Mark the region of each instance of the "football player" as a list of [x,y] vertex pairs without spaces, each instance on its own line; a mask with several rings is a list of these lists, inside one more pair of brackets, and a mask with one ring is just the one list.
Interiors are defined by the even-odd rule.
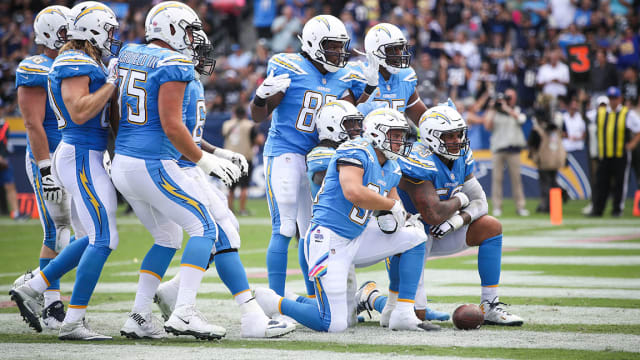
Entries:
[[305,155],[318,143],[315,121],[316,112],[324,104],[342,98],[354,104],[354,99],[350,91],[354,77],[360,78],[347,68],[349,37],[344,24],[332,15],[320,15],[310,19],[303,28],[300,39],[302,52],[298,54],[276,54],[269,60],[266,79],[257,89],[251,105],[252,118],[257,122],[263,121],[273,112],[271,125],[264,150],[264,159],[268,201],[272,222],[272,233],[267,253],[267,263],[269,286],[279,294],[284,295],[289,241],[296,233],[305,234],[311,217],[312,202],[309,182],[306,177]]
[[[488,207],[484,191],[472,172],[474,160],[466,134],[467,126],[461,115],[454,109],[448,106],[441,105],[429,109],[420,119],[420,142],[415,144],[409,157],[399,162],[404,174],[399,186],[399,194],[410,213],[420,213],[430,237],[427,246],[426,258],[433,256],[441,256],[454,254],[473,246],[478,246],[478,270],[482,286],[480,307],[484,314],[486,325],[520,326],[524,321],[518,316],[511,314],[505,310],[497,295],[501,266],[502,240],[502,228],[500,222],[487,214]],[[373,285],[363,297],[364,305],[367,309],[383,309],[381,319],[381,325],[388,321],[390,315],[397,303],[395,294],[391,293],[384,307],[384,299]],[[416,299],[426,303],[426,294],[422,278]],[[390,274],[391,280],[398,275]]]
[[[227,331],[223,328],[209,323],[195,307],[196,296],[215,241],[224,236],[206,205],[206,196],[195,181],[181,170],[177,163],[181,154],[201,168],[205,174],[219,176],[227,185],[240,178],[241,170],[229,160],[203,151],[194,143],[192,134],[183,122],[183,103],[190,100],[190,85],[196,77],[193,61],[195,53],[195,33],[201,30],[202,24],[196,13],[185,4],[173,1],[159,3],[149,10],[145,22],[146,45],[131,44],[124,47],[118,59],[118,75],[121,79],[120,94],[120,123],[112,169],[113,182],[132,207],[138,217],[154,237],[154,244],[147,253],[141,265],[139,284],[133,311],[141,316],[149,327],[140,332],[152,337],[163,337],[162,325],[154,324],[151,314],[151,301],[174,254],[181,244],[183,230],[190,235],[182,256],[180,272],[181,280],[175,310],[163,326],[167,331],[177,335],[191,335],[197,338],[214,339],[223,337]],[[204,111],[204,104],[196,100],[195,116],[201,117]],[[125,332],[133,330],[125,324]]]
[[[338,146],[345,141],[360,136],[362,131],[362,122],[364,117],[356,107],[348,101],[341,100],[337,100],[325,104],[318,112],[316,118],[316,124],[319,140],[319,144],[306,155],[307,175],[311,189],[311,194],[314,199],[324,179],[328,165]],[[299,256],[300,264],[303,274],[308,272],[308,267],[304,255],[304,246],[299,246]],[[312,283],[305,276],[305,283],[308,297],[315,297],[315,291]]]
[[[396,158],[407,155],[410,150],[410,145],[406,138],[409,128],[403,115],[393,109],[380,109],[372,112],[364,119],[363,137],[345,142],[338,148],[329,165],[323,184],[316,197],[311,224],[304,240],[305,252],[310,268],[306,276],[313,280],[316,296],[316,304],[297,302],[281,297],[271,289],[261,288],[256,289],[256,298],[267,314],[273,316],[283,314],[316,331],[341,332],[355,322],[355,294],[354,265],[373,264],[392,254],[400,253],[424,243],[426,235],[412,220],[409,226],[405,226],[406,213],[397,194],[396,187],[401,175]],[[371,210],[389,210],[397,223],[397,230],[388,234],[383,232],[377,224],[369,222]],[[416,320],[410,324],[405,317],[399,318],[398,329],[406,329],[420,326],[421,321],[416,318],[412,308],[406,311]]]
[[[295,325],[268,319],[253,297],[244,268],[239,257],[240,238],[237,220],[229,208],[224,194],[209,182],[202,170],[183,156],[178,163],[185,173],[196,181],[206,196],[208,208],[219,227],[219,235],[215,241],[209,265],[214,261],[218,275],[233,295],[242,312],[241,325],[241,336],[259,338],[281,336],[294,330]],[[202,139],[202,131],[206,117],[204,103],[204,88],[197,77],[187,85],[187,95],[188,101],[185,119],[186,126],[192,134],[194,142],[205,151],[231,159],[245,171],[249,167],[243,156],[225,149],[217,148]],[[169,318],[174,309],[180,285],[179,273],[171,280],[160,285],[157,290],[154,299],[158,304],[165,319]],[[213,48],[204,32],[200,30],[194,34],[196,38],[196,71],[203,75],[210,75],[214,69]],[[136,316],[133,311],[121,331],[125,336],[136,338],[146,336],[146,332],[152,328],[146,320],[143,324],[136,320],[141,317],[148,319],[151,313],[150,299],[143,297],[147,302],[148,315]]]
[[48,80],[48,93],[51,107],[58,121],[58,126],[61,130],[62,140],[54,153],[51,170],[55,179],[70,193],[80,224],[89,237],[89,245],[84,249],[69,246],[43,270],[26,284],[16,289],[12,295],[30,302],[34,294],[41,293],[54,281],[78,264],[76,279],[68,310],[59,331],[59,338],[63,340],[103,340],[112,338],[96,333],[87,326],[84,318],[87,305],[99,278],[103,266],[112,250],[118,245],[118,234],[115,223],[115,213],[117,205],[115,190],[103,165],[103,155],[106,149],[108,136],[107,103],[116,89],[117,77],[113,61],[105,74],[102,57],[117,55],[121,43],[114,38],[119,26],[115,15],[111,9],[100,3],[90,1],[77,4],[71,10],[74,17],[73,24],[68,31],[69,42],[65,44],[51,67]]
[[408,43],[402,32],[397,26],[387,23],[380,23],[370,29],[365,36],[365,48],[367,64],[359,62],[361,72],[366,81],[355,81],[353,92],[359,103],[373,100],[373,102],[397,110],[405,115],[417,125],[421,115],[427,110],[416,89],[417,79],[415,71],[410,67],[411,55],[407,47]]
[[[55,58],[67,39],[71,10],[64,6],[49,6],[39,12],[34,22],[35,43],[42,46],[42,54],[26,58],[18,66],[16,73],[16,86],[18,94],[18,104],[24,120],[28,138],[25,158],[27,174],[35,195],[44,235],[44,239],[39,258],[39,269],[18,278],[14,284],[14,288],[21,285],[47,266],[50,261],[75,238],[71,233],[71,199],[51,173],[51,158],[61,139],[57,120],[49,102],[47,92],[48,74]],[[52,279],[44,294],[44,308],[41,319],[47,328],[58,330],[65,316],[64,306],[60,300],[60,281]],[[41,332],[40,322],[34,319],[28,323]],[[75,228],[77,237],[82,237],[80,226]],[[81,241],[85,248],[89,238],[85,237]]]

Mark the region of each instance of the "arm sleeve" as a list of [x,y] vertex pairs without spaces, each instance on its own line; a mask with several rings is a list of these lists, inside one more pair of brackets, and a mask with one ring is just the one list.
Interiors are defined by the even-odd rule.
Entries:
[[468,206],[461,211],[466,212],[470,215],[472,222],[488,213],[488,205],[485,193],[477,179],[474,177],[465,182],[463,185],[462,192],[467,195],[470,201]]

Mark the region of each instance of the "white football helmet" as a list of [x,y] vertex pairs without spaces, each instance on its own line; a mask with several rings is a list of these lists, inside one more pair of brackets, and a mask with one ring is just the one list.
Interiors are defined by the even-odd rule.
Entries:
[[188,30],[190,27],[192,35],[202,29],[202,23],[195,11],[188,6],[177,1],[166,1],[158,4],[151,8],[148,13],[145,22],[145,38],[147,42],[154,40],[162,40],[175,50],[187,56],[191,57],[195,56],[195,44],[196,36],[190,39]]
[[67,39],[67,33],[69,29],[69,18],[72,16],[71,9],[64,6],[53,5],[55,6],[48,6],[39,12],[34,21],[35,43],[46,47],[55,50],[59,49],[63,46]]
[[[365,118],[363,122],[363,137],[367,138],[372,143],[373,147],[381,150],[387,159],[394,160],[401,156],[405,157],[409,155],[412,145],[407,138],[409,131],[409,126],[403,114],[391,108],[382,108],[370,112]],[[398,140],[391,139],[389,132],[393,130],[401,130],[403,133],[399,149],[394,152],[392,145],[398,143]]]
[[[331,15],[319,15],[312,18],[304,25],[300,39],[301,43],[301,50],[307,54],[314,60],[322,64],[327,71],[331,72],[335,72],[346,66],[350,54],[348,50],[350,39],[345,26],[341,20]],[[326,50],[326,45],[328,41],[333,41],[342,43],[342,47],[341,51],[330,51]],[[338,57],[334,61],[330,61],[332,57]]]
[[202,29],[193,33],[194,39],[194,53],[195,51],[194,60],[195,68],[197,72],[203,75],[211,75],[211,74],[215,68],[216,62],[214,55],[214,48],[205,32]]
[[328,140],[340,143],[360,135],[362,131],[362,123],[364,118],[363,114],[359,112],[355,106],[349,102],[344,100],[336,100],[327,103],[320,108],[316,116],[316,126],[320,140]]
[[68,32],[68,40],[88,40],[92,45],[100,50],[103,56],[117,56],[122,42],[113,37],[120,27],[114,12],[107,6],[101,3],[94,1],[86,1],[77,4],[71,10],[73,22]]
[[377,57],[381,65],[388,71],[393,74],[398,73],[403,68],[408,68],[411,60],[411,55],[407,47],[408,42],[401,30],[397,26],[387,23],[380,23],[369,30],[365,37],[365,52],[371,53]]
[[[450,160],[454,160],[462,156],[468,151],[469,145],[469,141],[467,137],[467,127],[466,123],[458,111],[446,105],[438,105],[427,110],[421,117],[419,123],[421,142],[430,147],[433,152]],[[456,133],[460,132],[459,138],[459,142],[447,145],[441,136],[452,132]]]

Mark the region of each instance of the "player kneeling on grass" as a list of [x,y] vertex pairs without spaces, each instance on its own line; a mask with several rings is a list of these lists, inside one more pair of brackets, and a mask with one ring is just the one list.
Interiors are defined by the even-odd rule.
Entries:
[[[313,281],[316,295],[315,303],[299,302],[278,296],[272,289],[256,288],[256,299],[269,316],[281,314],[291,317],[300,323],[316,331],[340,332],[356,322],[355,283],[352,279],[355,265],[374,264],[393,254],[405,252],[424,243],[426,236],[423,229],[414,221],[408,221],[405,227],[406,213],[395,189],[402,175],[396,159],[409,153],[411,147],[406,139],[409,128],[403,115],[393,109],[380,109],[370,113],[364,120],[363,137],[347,141],[338,148],[330,163],[322,186],[315,199],[311,224],[304,239],[305,253],[309,266],[308,276]],[[398,224],[398,229],[390,234],[383,233],[375,222],[369,222],[371,210],[389,210]],[[422,322],[416,318],[411,309],[412,318],[407,317],[404,325],[397,328],[418,328]]]
[[[478,246],[478,268],[482,288],[480,309],[484,312],[485,324],[492,325],[521,326],[524,322],[521,318],[504,310],[497,294],[501,268],[502,238],[502,227],[499,221],[487,214],[487,203],[484,191],[472,172],[474,159],[466,136],[467,128],[465,121],[455,109],[448,106],[436,106],[424,113],[420,120],[420,142],[415,144],[409,157],[400,162],[403,173],[399,193],[409,213],[420,213],[430,238],[427,243],[426,258],[455,254],[473,246]],[[382,312],[381,323],[388,315],[396,305],[397,296],[392,291],[389,298],[381,296],[375,286],[369,286],[362,294],[363,305],[369,310],[375,309]],[[426,307],[426,293],[422,278],[416,299],[416,309],[421,302]],[[392,284],[401,280],[391,265],[390,278]]]

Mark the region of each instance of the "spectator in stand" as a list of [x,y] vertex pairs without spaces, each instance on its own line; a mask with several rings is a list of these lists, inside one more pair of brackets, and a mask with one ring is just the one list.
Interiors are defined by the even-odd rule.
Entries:
[[573,23],[579,28],[585,28],[591,26],[592,22],[592,12],[593,14],[592,4],[591,0],[580,0],[580,7],[576,11],[574,16]]
[[566,29],[573,21],[575,14],[576,9],[573,3],[576,0],[550,0],[549,5],[551,12],[551,16],[549,20],[551,26],[558,29]]
[[487,130],[491,131],[490,145],[493,166],[492,175],[492,198],[493,216],[498,217],[502,216],[503,184],[503,176],[505,164],[508,168],[512,192],[515,202],[517,216],[528,216],[530,212],[525,208],[526,202],[523,190],[520,172],[520,154],[526,143],[521,126],[526,122],[526,116],[522,114],[517,106],[517,95],[514,89],[507,89],[504,94],[499,94],[489,102],[489,109],[484,116],[484,123]]
[[640,86],[639,82],[638,71],[634,68],[630,67],[625,70],[622,77],[622,82],[621,89],[624,102],[625,105],[631,108],[635,108],[639,105],[638,101],[640,92]]
[[567,94],[567,88],[570,78],[569,69],[567,65],[560,61],[561,54],[561,50],[556,48],[549,51],[548,60],[545,64],[540,67],[537,74],[537,84],[541,87],[544,94],[548,94],[553,97],[564,96]]
[[597,49],[595,56],[595,60],[592,65],[590,77],[590,91],[594,94],[594,99],[599,95],[604,94],[609,87],[617,85],[617,71],[615,65],[607,61],[606,51],[603,49]]
[[279,16],[274,20],[271,28],[273,35],[271,47],[273,52],[276,53],[285,52],[287,48],[292,47],[296,49],[299,48],[299,41],[296,37],[296,34],[300,33],[302,29],[302,24],[298,18],[294,16],[294,12],[291,6],[285,5],[282,11],[282,15]]
[[574,44],[581,44],[585,42],[586,38],[583,33],[580,32],[575,24],[570,24],[566,30],[561,33],[558,39],[558,44],[562,49],[565,56],[568,56],[568,52],[567,47]]
[[272,36],[271,27],[274,20],[276,16],[277,4],[277,0],[254,0],[254,21],[253,21],[258,37],[261,38],[270,39]]
[[627,26],[624,30],[623,35],[617,45],[617,50],[618,60],[617,65],[619,69],[623,70],[630,67],[636,67],[640,66],[640,37],[638,34],[634,34],[632,28]]
[[233,69],[237,71],[247,67],[251,61],[252,57],[251,53],[245,52],[239,44],[234,44],[230,47],[232,52],[227,58],[227,67]]

